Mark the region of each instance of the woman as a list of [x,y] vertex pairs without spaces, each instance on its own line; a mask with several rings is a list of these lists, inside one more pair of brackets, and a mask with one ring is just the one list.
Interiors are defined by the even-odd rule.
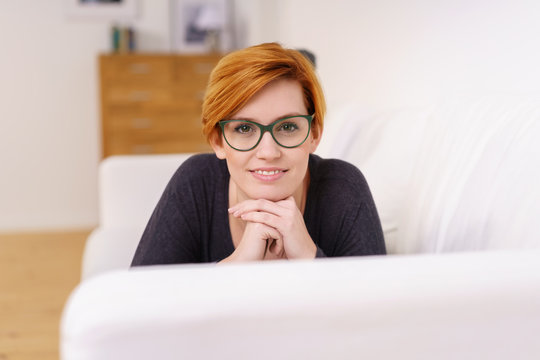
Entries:
[[149,222],[137,249],[132,265],[214,262],[234,262],[276,259],[311,259],[316,257],[385,254],[385,248],[380,222],[367,183],[357,168],[341,160],[325,160],[313,154],[321,138],[325,105],[323,94],[311,63],[297,51],[283,48],[278,44],[271,42],[230,53],[221,60],[211,74],[202,110],[203,131],[216,154],[197,154],[183,163],[170,181]]

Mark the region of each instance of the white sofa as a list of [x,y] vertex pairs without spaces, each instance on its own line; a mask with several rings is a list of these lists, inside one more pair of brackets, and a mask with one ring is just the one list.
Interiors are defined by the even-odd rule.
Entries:
[[127,271],[141,232],[169,177],[186,156],[182,155],[109,158],[100,168],[100,227],[89,237],[83,263],[83,280],[66,305],[61,328],[61,353],[63,359],[155,358],[166,359],[249,358],[356,359],[361,357],[387,359],[540,358],[540,346],[536,340],[540,325],[540,165],[540,99],[505,98],[448,101],[421,109],[368,112],[355,104],[329,115],[319,154],[344,159],[356,164],[365,174],[378,208],[390,256],[223,266],[207,265],[166,266]]

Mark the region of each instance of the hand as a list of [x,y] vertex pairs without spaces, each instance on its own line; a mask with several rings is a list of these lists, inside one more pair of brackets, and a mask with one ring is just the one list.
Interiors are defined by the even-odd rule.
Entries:
[[222,261],[225,262],[252,261],[263,260],[268,253],[278,258],[282,256],[283,250],[281,235],[277,230],[265,224],[253,222],[247,222],[242,238],[234,252],[227,258]]
[[[256,223],[265,225],[276,230],[280,235],[286,257],[290,259],[315,258],[316,252],[316,246],[310,236],[305,225],[302,214],[296,205],[294,198],[292,196],[284,200],[276,202],[262,199],[256,200],[247,200],[239,203],[229,209],[229,212],[235,216],[249,223]],[[276,247],[275,251],[279,251],[280,243],[276,241]]]

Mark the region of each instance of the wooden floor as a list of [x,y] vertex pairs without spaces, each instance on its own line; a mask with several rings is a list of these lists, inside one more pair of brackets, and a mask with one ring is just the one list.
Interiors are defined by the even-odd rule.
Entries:
[[63,307],[70,293],[79,282],[81,261],[84,243],[90,231],[65,233],[29,234],[0,235],[0,360],[24,360],[28,359],[55,360],[59,359],[59,324]]

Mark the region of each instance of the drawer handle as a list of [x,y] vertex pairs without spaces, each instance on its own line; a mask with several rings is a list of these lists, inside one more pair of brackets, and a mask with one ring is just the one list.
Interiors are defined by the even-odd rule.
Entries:
[[132,146],[131,150],[132,150],[131,154],[148,154],[153,152],[153,147],[152,145],[144,144],[139,144],[141,145],[136,145]]
[[134,74],[142,75],[150,73],[150,69],[151,69],[150,65],[145,63],[133,63],[135,64],[131,64],[129,68],[131,73]]
[[199,74],[208,74],[213,70],[214,66],[214,64],[212,63],[200,62],[202,63],[196,63],[194,67],[195,72]]
[[152,127],[152,120],[148,118],[133,118],[131,121],[131,127],[135,129],[147,129]]
[[204,101],[206,91],[205,90],[201,90],[196,92],[196,99],[200,101]]
[[129,98],[131,101],[136,102],[141,102],[150,100],[150,97],[151,93],[147,91],[134,91],[130,93]]

